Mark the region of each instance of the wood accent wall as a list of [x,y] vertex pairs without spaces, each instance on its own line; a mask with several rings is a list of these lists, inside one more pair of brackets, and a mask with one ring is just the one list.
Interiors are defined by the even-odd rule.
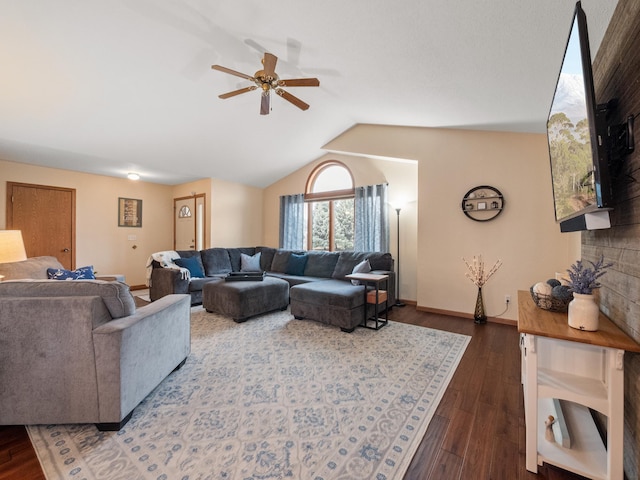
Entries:
[[[640,343],[640,116],[635,123],[636,150],[625,158],[622,173],[614,180],[614,210],[612,214],[612,228],[582,233],[582,259],[596,261],[603,253],[606,260],[616,263],[601,280],[600,298],[601,310],[636,341]],[[640,115],[640,1],[620,0],[593,63],[595,89],[597,103],[605,103],[613,98],[619,98],[619,106],[612,116],[614,123],[626,122],[627,115]],[[639,478],[640,465],[640,354],[626,353],[625,358],[625,409],[624,462],[627,478]]]

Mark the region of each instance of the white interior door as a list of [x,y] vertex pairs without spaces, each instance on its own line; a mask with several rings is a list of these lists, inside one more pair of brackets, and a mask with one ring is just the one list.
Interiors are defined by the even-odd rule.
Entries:
[[174,223],[175,227],[174,236],[175,241],[174,250],[192,250],[196,249],[196,201],[195,196],[181,199],[174,199],[175,215]]

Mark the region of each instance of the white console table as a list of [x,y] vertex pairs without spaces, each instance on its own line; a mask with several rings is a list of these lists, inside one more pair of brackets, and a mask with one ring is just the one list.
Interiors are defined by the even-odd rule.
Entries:
[[[592,479],[623,480],[624,351],[640,352],[640,346],[605,316],[600,315],[598,332],[579,331],[568,326],[567,314],[552,312],[537,308],[528,291],[518,291],[519,310],[518,329],[521,335],[522,379],[524,392],[526,435],[526,469],[537,474],[537,466],[548,463]],[[553,399],[565,400],[565,415],[572,442],[571,449],[545,439],[545,420],[552,411]],[[589,410],[596,410],[607,417],[607,446],[603,444]]]

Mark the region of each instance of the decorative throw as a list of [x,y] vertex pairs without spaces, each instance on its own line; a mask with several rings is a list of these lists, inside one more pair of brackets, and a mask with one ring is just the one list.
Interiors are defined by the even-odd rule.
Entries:
[[207,313],[200,307],[192,308],[192,352],[185,365],[162,382],[135,410],[131,421],[119,432],[99,432],[94,425],[56,425],[27,427],[48,479],[125,480],[190,480],[203,479],[272,480],[279,479],[306,480],[401,480],[471,337],[393,322],[380,330],[356,329],[351,335],[314,321],[296,320],[287,312],[268,314],[237,325],[229,318]]
[[162,251],[160,252],[155,252],[149,256],[145,266],[146,268],[146,285],[150,287],[151,276],[153,269],[152,265],[154,260],[162,265],[163,268],[168,268],[179,269],[181,273],[181,277],[184,279],[190,279],[190,272],[188,268],[178,266],[173,261],[182,257],[175,251]]

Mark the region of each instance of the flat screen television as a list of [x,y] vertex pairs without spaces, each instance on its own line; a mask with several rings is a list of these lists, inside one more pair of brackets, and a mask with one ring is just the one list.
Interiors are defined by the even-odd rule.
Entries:
[[547,123],[547,135],[549,147],[556,220],[563,232],[604,228],[610,227],[609,211],[612,204],[612,197],[608,157],[606,112],[598,109],[595,96],[586,16],[579,1],[577,2],[570,32]]

